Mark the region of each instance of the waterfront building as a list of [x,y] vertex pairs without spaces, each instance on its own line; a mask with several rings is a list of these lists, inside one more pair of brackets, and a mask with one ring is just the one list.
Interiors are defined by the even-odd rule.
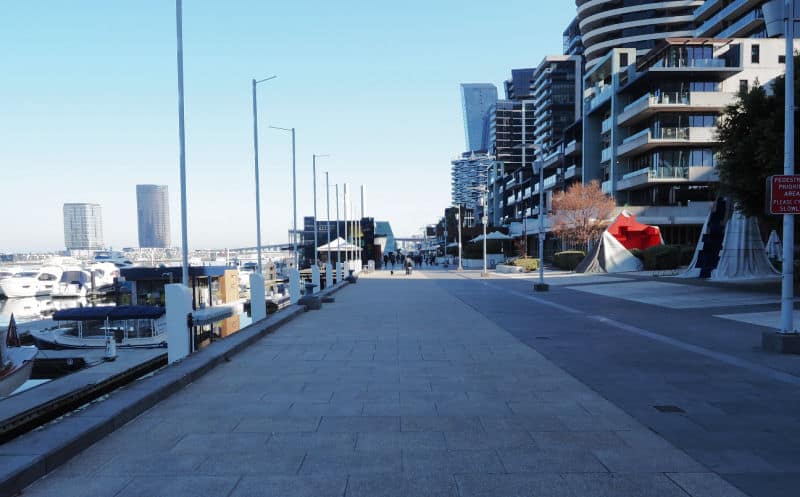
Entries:
[[65,246],[67,250],[97,250],[103,248],[103,233],[101,207],[99,204],[85,203],[65,203],[63,206],[63,217]]
[[168,185],[136,185],[137,203],[138,233],[139,248],[170,248],[170,222],[168,196]]
[[[669,0],[665,1],[647,0],[576,0],[577,15],[587,69],[596,66],[612,48],[630,48],[635,50],[635,57],[643,55],[656,46],[659,41],[668,38],[682,37],[686,38],[694,36],[695,9],[703,5],[704,0]],[[719,3],[730,3],[728,0]]]
[[466,148],[467,151],[475,151],[488,150],[488,112],[498,100],[497,88],[494,84],[461,84],[461,96]]
[[734,102],[738,92],[757,83],[765,86],[784,71],[784,41],[776,39],[732,39],[670,38],[663,41],[647,55],[636,61],[637,51],[631,47],[614,49],[588,69],[584,77],[583,154],[582,160],[584,181],[597,180],[602,186],[603,191],[613,196],[619,205],[637,206],[640,222],[659,225],[667,243],[695,243],[715,193],[714,185],[718,180],[716,172],[716,125],[718,117],[727,105]]
[[699,38],[704,37],[727,38],[768,38],[762,8],[768,0],[706,0],[703,4],[697,7],[694,12],[694,37]]

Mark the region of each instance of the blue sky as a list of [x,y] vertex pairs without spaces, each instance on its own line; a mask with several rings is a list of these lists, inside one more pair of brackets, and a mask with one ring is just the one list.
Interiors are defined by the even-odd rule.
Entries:
[[[561,53],[561,33],[575,12],[573,1],[561,2],[557,8],[533,1],[471,2],[444,0],[408,0],[401,2],[296,0],[291,2],[184,0],[184,46],[190,248],[252,246],[256,242],[250,80],[274,74],[280,77],[259,87],[263,232],[265,242],[284,242],[291,224],[290,141],[288,135],[267,129],[268,124],[297,128],[298,216],[312,214],[311,155],[331,154],[318,162],[319,218],[325,215],[324,171],[330,171],[331,184],[367,185],[367,214],[392,223],[396,235],[412,235],[441,216],[450,199],[450,159],[465,148],[458,87],[460,82],[503,82],[512,68],[535,66],[546,54]],[[96,202],[102,205],[106,243],[116,248],[136,245],[136,183],[169,184],[174,243],[180,240],[175,13],[173,0],[41,0],[4,2],[0,25],[2,75],[0,88],[0,252],[63,249],[62,207],[63,202]]]

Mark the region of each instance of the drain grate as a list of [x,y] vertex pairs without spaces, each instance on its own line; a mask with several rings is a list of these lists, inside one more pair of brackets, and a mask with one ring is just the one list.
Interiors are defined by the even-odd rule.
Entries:
[[679,407],[674,405],[655,405],[654,408],[659,411],[665,413],[685,413],[685,411]]

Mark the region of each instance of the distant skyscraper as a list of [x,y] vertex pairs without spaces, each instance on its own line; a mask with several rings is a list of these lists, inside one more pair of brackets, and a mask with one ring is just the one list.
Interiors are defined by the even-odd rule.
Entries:
[[467,151],[487,150],[489,133],[489,111],[498,99],[497,88],[492,84],[462,84],[461,89],[463,116]]
[[79,203],[65,203],[63,207],[65,247],[69,250],[95,250],[103,248],[103,234],[101,208],[99,204]]
[[170,224],[168,194],[168,187],[164,185],[136,185],[137,197],[138,234],[139,246],[145,248],[170,248]]

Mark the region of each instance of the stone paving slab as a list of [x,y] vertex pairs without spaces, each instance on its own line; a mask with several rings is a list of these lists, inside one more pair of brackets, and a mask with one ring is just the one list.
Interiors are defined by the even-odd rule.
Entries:
[[417,271],[412,276],[375,274],[363,278],[337,295],[336,303],[295,319],[270,336],[255,343],[81,453],[64,466],[25,490],[25,496],[49,496],[57,485],[64,488],[59,495],[72,495],[82,488],[82,479],[93,479],[90,495],[251,496],[493,496],[602,496],[705,497],[713,494],[739,496],[735,489],[562,370],[427,279]]

